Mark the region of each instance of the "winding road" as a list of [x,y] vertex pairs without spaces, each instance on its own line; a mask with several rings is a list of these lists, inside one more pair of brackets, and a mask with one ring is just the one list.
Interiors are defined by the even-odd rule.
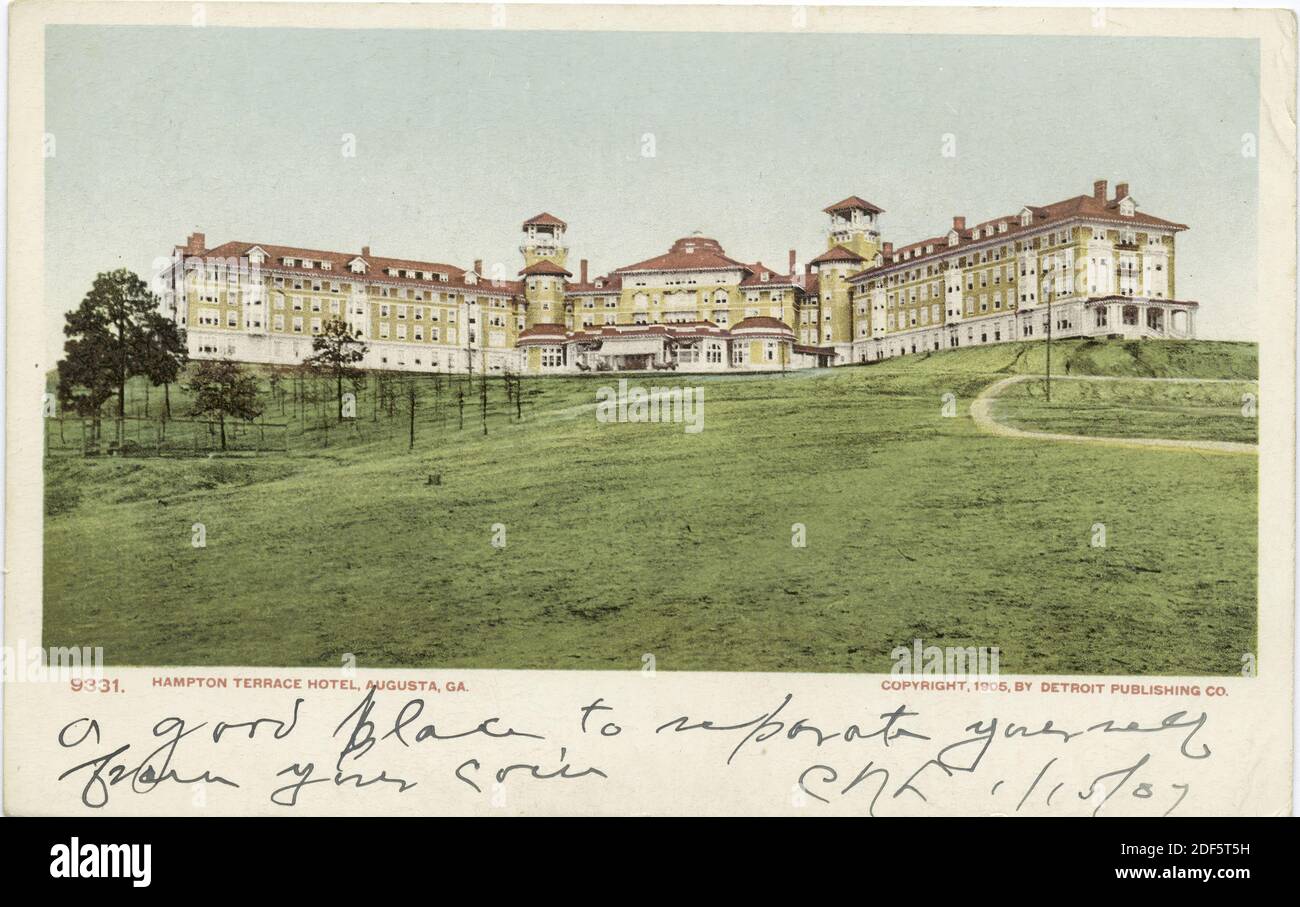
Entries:
[[[1026,380],[1043,379],[1043,375],[1022,374],[1008,377],[998,381],[983,390],[970,404],[970,414],[977,427],[989,434],[1015,438],[1097,444],[1111,446],[1176,449],[1228,454],[1258,454],[1258,444],[1222,441],[1177,439],[1104,437],[1033,431],[1013,427],[997,421],[993,415],[993,404],[999,394],[1009,386]],[[1240,383],[1232,379],[1150,378],[1103,376],[1055,376],[1052,380],[1139,381],[1174,383]]]

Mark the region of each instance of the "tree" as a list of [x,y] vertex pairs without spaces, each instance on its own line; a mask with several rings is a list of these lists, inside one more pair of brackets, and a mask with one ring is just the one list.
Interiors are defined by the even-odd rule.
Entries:
[[137,352],[137,358],[140,369],[153,386],[163,385],[165,396],[165,418],[171,418],[169,384],[177,381],[187,361],[185,332],[171,319],[159,312],[153,312],[146,318],[140,338],[140,346]]
[[[158,349],[148,337],[150,330],[161,330],[156,320],[164,317],[158,312],[159,300],[138,275],[124,269],[98,274],[78,308],[65,315],[65,358],[59,365],[59,396],[66,401],[78,401],[83,406],[95,406],[94,415],[107,397],[116,394],[118,419],[124,417],[126,385],[131,375],[150,374],[150,368],[165,371],[163,357],[147,351]],[[169,348],[176,338],[168,337]]]
[[313,355],[305,359],[303,363],[332,375],[335,380],[339,422],[343,421],[343,382],[345,378],[352,378],[358,370],[353,367],[363,359],[367,351],[367,345],[358,338],[342,320],[332,319],[326,323],[322,332],[313,338]]
[[227,417],[251,421],[262,413],[257,380],[229,359],[201,361],[194,370],[186,387],[192,398],[191,415],[206,415],[217,419],[220,426],[220,442],[222,451],[227,450],[226,427],[225,421]]
[[285,413],[283,382],[283,377],[279,370],[273,369],[268,378],[268,382],[271,398],[279,403],[280,411],[282,417]]
[[58,382],[57,394],[63,408],[71,408],[81,416],[93,418],[93,436],[99,438],[100,418],[103,405],[114,393],[112,362],[104,361],[108,351],[105,345],[79,339],[69,339],[65,344],[65,358],[57,364]]

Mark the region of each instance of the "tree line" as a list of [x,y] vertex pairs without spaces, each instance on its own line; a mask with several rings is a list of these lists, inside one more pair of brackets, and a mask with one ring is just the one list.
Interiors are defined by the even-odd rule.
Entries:
[[[137,274],[121,269],[98,274],[78,308],[66,314],[64,356],[57,365],[57,396],[62,407],[92,421],[94,439],[99,440],[105,407],[113,400],[119,435],[126,416],[126,387],[132,378],[146,378],[146,387],[162,387],[164,400],[160,417],[164,422],[172,418],[171,384],[179,383],[189,396],[188,416],[208,418],[218,425],[221,449],[226,450],[228,420],[254,421],[262,415],[269,403],[278,403],[281,415],[286,415],[285,373],[274,369],[267,379],[270,401],[264,397],[257,377],[230,359],[187,360],[185,330],[161,311],[161,301]],[[360,418],[354,407],[367,383],[367,374],[359,367],[369,348],[342,320],[332,318],[312,340],[312,354],[290,373],[292,395],[303,422],[309,396],[305,377],[314,376],[332,383],[336,421]],[[454,407],[458,431],[465,428],[466,406],[477,409],[483,435],[488,433],[487,374],[480,372],[476,394],[473,375],[467,375],[453,389],[450,377],[435,372],[428,376],[435,417],[446,427],[448,408]],[[414,377],[390,372],[376,372],[372,414],[377,421],[380,411],[393,420],[401,409],[407,417],[410,448],[416,444],[416,414],[424,398]],[[503,377],[507,406],[521,419],[525,393],[519,376],[508,372]],[[349,394],[354,411],[348,412]]]

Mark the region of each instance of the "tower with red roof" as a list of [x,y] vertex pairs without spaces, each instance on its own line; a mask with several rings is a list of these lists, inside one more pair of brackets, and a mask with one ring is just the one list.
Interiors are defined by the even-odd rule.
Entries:
[[537,325],[553,325],[564,328],[572,328],[572,312],[566,312],[565,281],[573,275],[565,268],[568,250],[564,237],[567,226],[564,221],[546,211],[524,221],[522,228],[522,241],[520,250],[524,257],[524,268],[520,271],[527,308],[525,322],[527,328]]
[[565,242],[566,222],[546,211],[524,221],[522,228],[522,240],[520,250],[524,257],[524,266],[529,267],[544,259],[563,269],[566,265],[567,255],[569,250]]

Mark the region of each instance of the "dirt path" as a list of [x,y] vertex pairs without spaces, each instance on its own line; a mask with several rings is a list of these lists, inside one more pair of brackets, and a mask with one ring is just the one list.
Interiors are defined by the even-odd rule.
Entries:
[[[1042,375],[1021,374],[1009,377],[996,382],[983,390],[970,405],[970,414],[977,427],[989,434],[1016,438],[1099,444],[1111,446],[1178,449],[1230,454],[1258,453],[1258,445],[1249,443],[1203,440],[1103,437],[1032,431],[1016,428],[997,421],[992,414],[994,401],[1004,389],[1016,383],[1033,379],[1043,379]],[[1238,383],[1238,379],[1211,379],[1096,376],[1057,376],[1052,380],[1135,381],[1178,383]]]

